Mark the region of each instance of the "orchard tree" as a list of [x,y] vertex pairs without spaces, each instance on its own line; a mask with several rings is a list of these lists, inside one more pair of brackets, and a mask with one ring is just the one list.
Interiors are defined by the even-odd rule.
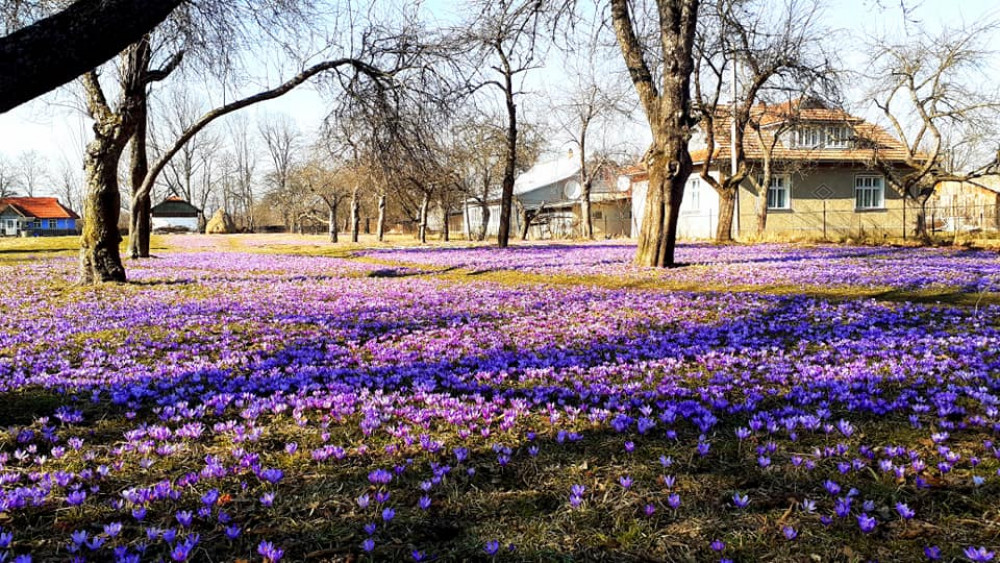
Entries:
[[[679,213],[685,184],[692,170],[692,165],[688,145],[695,122],[690,99],[691,76],[694,68],[694,44],[700,0],[658,0],[654,2],[622,0],[611,0],[611,21],[629,75],[647,119],[653,142],[644,157],[644,163],[649,171],[649,180],[645,209],[638,238],[636,264],[643,266],[673,266]],[[650,22],[655,30],[643,27]]]
[[[914,224],[914,234],[925,242],[930,239],[926,223],[926,205],[938,184],[947,181],[972,181],[986,174],[996,174],[998,154],[994,151],[1000,140],[1000,92],[985,86],[982,81],[996,58],[986,47],[996,38],[999,25],[996,21],[987,21],[964,27],[942,29],[937,35],[916,28],[903,43],[881,39],[874,45],[875,53],[871,74],[874,85],[872,97],[890,129],[905,146],[904,166],[886,158],[877,143],[870,143],[871,167],[883,174],[889,187],[907,201],[916,203],[919,209]],[[973,153],[964,155],[966,170],[958,170],[953,166],[955,154],[971,147]]]
[[[828,32],[819,26],[820,12],[819,0],[715,0],[702,11],[695,40],[695,63],[693,79],[694,99],[705,141],[704,158],[700,167],[700,177],[718,193],[720,205],[715,241],[728,242],[732,240],[735,205],[739,187],[751,170],[746,151],[747,134],[751,131],[756,104],[793,91],[806,97],[812,88],[826,86],[833,73],[820,43]],[[717,162],[717,147],[729,154],[729,162]],[[718,139],[720,132],[728,142],[722,148]],[[721,100],[724,93],[730,96],[728,103]]]
[[521,86],[525,73],[539,65],[539,57],[542,19],[548,4],[545,0],[480,0],[468,6],[474,17],[460,41],[468,46],[474,56],[471,63],[480,75],[474,80],[483,87],[494,88],[500,92],[506,117],[501,188],[498,246],[505,249],[509,242],[514,186],[517,169],[518,125],[518,98],[524,93]]

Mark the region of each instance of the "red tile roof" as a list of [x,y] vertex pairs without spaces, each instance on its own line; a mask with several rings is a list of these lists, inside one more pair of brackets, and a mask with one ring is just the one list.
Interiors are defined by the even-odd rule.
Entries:
[[79,219],[79,216],[74,212],[60,203],[57,198],[51,197],[11,197],[9,198],[0,198],[0,209],[9,205],[23,215],[29,217],[41,219]]
[[[810,124],[825,125],[845,124],[851,127],[854,135],[852,147],[839,149],[827,148],[806,149],[789,147],[780,141],[775,145],[772,156],[775,161],[796,161],[869,163],[873,161],[876,148],[881,161],[904,164],[909,156],[907,147],[882,127],[865,121],[838,108],[832,108],[801,100],[775,105],[759,104],[752,109],[753,119],[762,124],[763,144],[757,133],[748,128],[744,135],[744,148],[747,160],[763,160],[764,147],[771,144],[775,133],[782,129],[775,126],[788,122],[798,123],[806,126]],[[728,108],[720,108],[715,121],[715,149],[712,161],[728,161],[730,157],[730,117]],[[692,162],[702,164],[708,155],[707,149],[691,151]],[[917,154],[914,159],[919,161],[925,155]]]

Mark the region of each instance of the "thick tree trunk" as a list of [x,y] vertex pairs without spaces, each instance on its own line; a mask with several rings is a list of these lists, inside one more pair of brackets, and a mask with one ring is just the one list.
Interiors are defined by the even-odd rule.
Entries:
[[[670,267],[675,265],[676,236],[680,209],[685,184],[691,170],[691,163],[685,140],[682,135],[674,135],[661,145],[666,148],[654,151],[649,163],[650,174],[645,210],[639,234],[636,258],[636,264],[641,266]],[[671,162],[665,155],[676,155],[680,159]]]
[[150,195],[141,193],[141,187],[148,172],[148,161],[146,147],[146,136],[149,111],[144,97],[137,106],[136,113],[136,129],[131,140],[130,176],[132,197],[131,202],[128,247],[128,253],[131,259],[146,258],[150,257],[151,213],[151,200]]
[[335,202],[329,206],[329,238],[331,243],[335,243],[339,242],[338,237],[338,230],[337,207]]
[[733,241],[732,235],[735,207],[736,192],[728,188],[718,191],[720,205],[717,229],[715,238],[716,242],[723,243],[728,243]]
[[427,240],[427,224],[428,216],[429,198],[427,194],[425,193],[422,198],[419,215],[419,240],[421,244],[426,244]]
[[354,243],[358,243],[359,239],[360,221],[360,202],[358,196],[358,190],[356,187],[352,193],[350,218],[351,228],[351,241]]
[[385,230],[386,212],[387,203],[385,194],[380,194],[377,203],[378,211],[376,231],[376,235],[378,242],[383,242]]
[[85,165],[86,183],[86,193],[84,197],[84,222],[81,240],[80,263],[80,284],[92,284],[102,282],[126,282],[126,274],[119,253],[119,244],[122,240],[118,228],[120,208],[120,197],[117,171],[121,150],[111,139],[100,136],[88,145]]
[[690,80],[693,69],[693,49],[699,0],[664,0],[657,3],[660,34],[660,51],[665,59],[659,87],[647,63],[643,46],[632,20],[630,3],[625,0],[610,0],[612,24],[630,76],[649,123],[652,136],[652,146],[646,160],[650,176],[645,210],[636,253],[636,264],[642,266],[672,266],[675,262],[676,230],[685,184],[690,174],[692,165],[688,145],[692,124],[690,101]]

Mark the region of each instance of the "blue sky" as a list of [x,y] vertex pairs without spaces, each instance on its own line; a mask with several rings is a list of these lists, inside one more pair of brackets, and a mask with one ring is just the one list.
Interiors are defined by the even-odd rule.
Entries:
[[[0,116],[0,152],[13,159],[23,150],[37,150],[48,158],[52,166],[52,176],[56,176],[59,164],[65,161],[76,167],[82,160],[81,152],[89,134],[87,120],[78,109],[71,107],[76,104],[67,93],[58,93],[23,106]],[[898,0],[829,0],[823,17],[830,28],[840,30],[836,36],[837,50],[847,67],[859,70],[867,60],[864,37],[878,35],[905,37],[908,28],[903,25]],[[911,4],[918,4],[912,16],[933,31],[940,26],[952,27],[998,17],[1000,13],[996,0],[927,0],[917,3],[907,0]],[[319,94],[310,88],[302,88],[281,99],[265,103],[249,112],[258,114],[265,112],[284,113],[292,117],[306,135],[313,134],[327,112],[327,106]],[[550,64],[550,69],[535,71],[537,81],[529,87],[536,94],[533,103],[541,105],[565,78],[559,66]],[[432,0],[425,7],[442,20],[449,20],[457,11],[458,1]],[[864,114],[864,108],[851,108]],[[640,129],[635,135],[644,135]]]

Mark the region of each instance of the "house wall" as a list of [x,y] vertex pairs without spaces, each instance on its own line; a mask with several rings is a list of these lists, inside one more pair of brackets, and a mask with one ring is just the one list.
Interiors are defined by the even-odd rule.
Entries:
[[975,230],[992,231],[1000,230],[1000,178],[988,177],[975,180],[978,185],[966,182],[944,182],[938,186],[935,193],[928,202],[928,215],[935,227],[947,232]]
[[[872,171],[861,166],[843,168],[823,167],[790,174],[790,208],[786,210],[768,210],[765,235],[796,237],[819,237],[834,238],[868,236],[902,236],[904,227],[904,212],[902,198],[884,182],[884,207],[877,210],[858,210],[855,206],[855,178],[859,175],[872,175]],[[739,211],[742,236],[756,235],[757,212],[761,205],[766,205],[766,195],[760,198],[747,181],[740,188]],[[917,209],[911,202],[905,212],[908,233],[912,231]]]
[[[679,216],[677,237],[681,240],[701,240],[714,238],[718,224],[719,206],[719,197],[713,188],[695,173],[690,176],[686,185]],[[645,208],[648,186],[647,180],[632,184],[632,202],[630,224],[630,236],[636,237],[640,230]]]
[[592,203],[592,222],[594,229],[595,237],[602,238],[614,238],[631,236],[632,211],[631,200],[627,199],[617,200],[618,201],[600,202]]
[[[474,236],[478,233],[482,223],[482,210],[478,204],[471,204],[468,209],[469,224],[471,232]],[[487,237],[498,237],[499,227],[500,205],[489,205],[490,214],[489,221],[487,225]],[[511,235],[516,236],[520,230],[520,215],[517,211],[516,206],[512,206],[511,217]]]
[[22,229],[22,217],[9,209],[0,214],[0,235],[7,236],[17,236]]

